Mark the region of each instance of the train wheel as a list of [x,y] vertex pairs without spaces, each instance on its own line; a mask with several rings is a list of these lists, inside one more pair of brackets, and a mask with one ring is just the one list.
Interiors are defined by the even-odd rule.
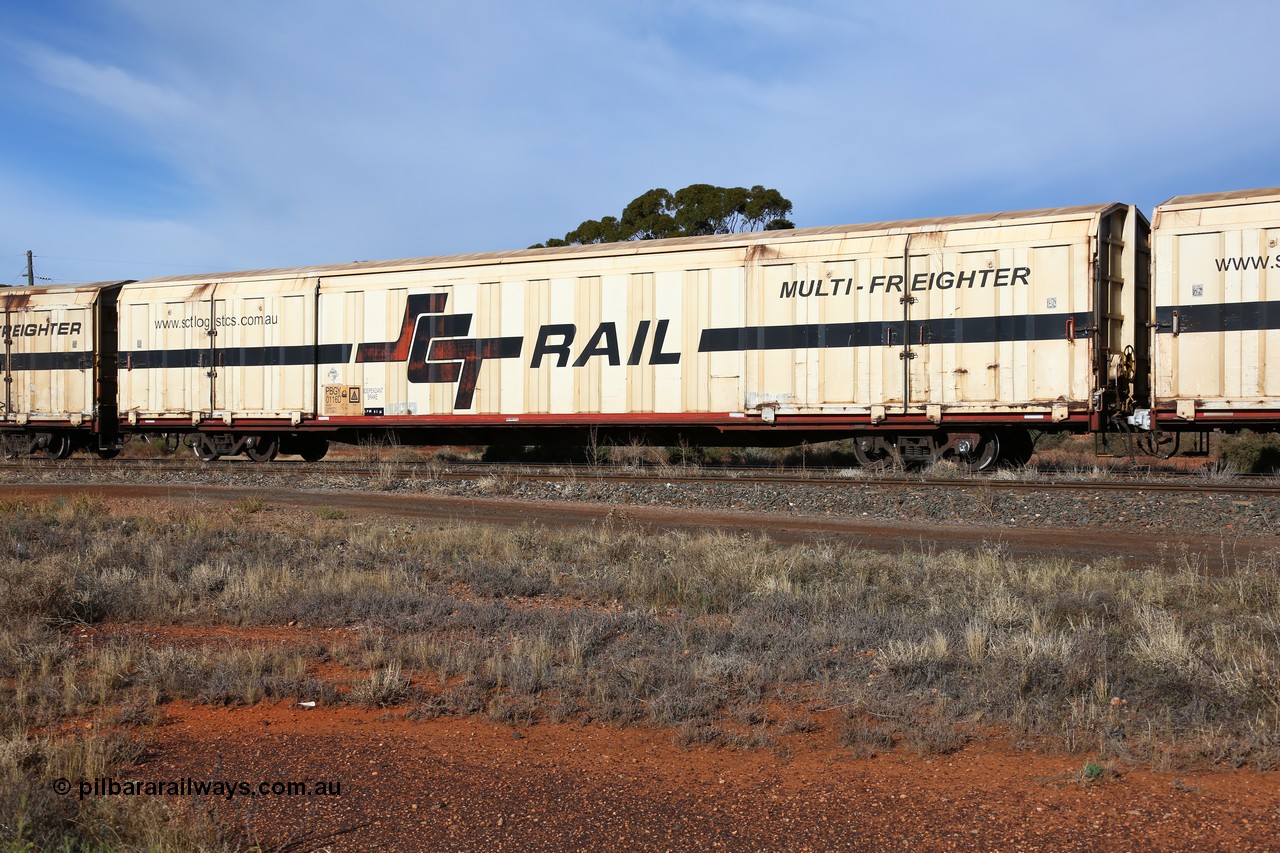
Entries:
[[203,462],[210,462],[219,459],[221,455],[214,447],[212,443],[207,436],[199,435],[194,438],[191,447],[196,458]]
[[73,445],[70,437],[64,434],[56,433],[51,434],[48,441],[43,449],[43,453],[46,458],[53,460],[58,460],[65,459],[71,455]]
[[997,432],[982,432],[976,436],[976,440],[971,438],[963,438],[957,441],[953,459],[964,471],[975,472],[986,470],[994,466],[1000,458],[1001,444]]
[[251,445],[245,448],[244,453],[250,460],[256,463],[269,462],[275,459],[279,448],[279,442],[277,436],[261,435],[255,437]]
[[104,448],[99,448],[95,451],[99,458],[105,460],[109,460],[117,457],[121,453],[121,448],[117,447],[102,447]]
[[324,458],[327,454],[329,447],[329,441],[322,439],[311,441],[307,441],[300,446],[297,452],[302,459],[307,462],[317,462]]
[[1001,437],[1000,462],[1012,467],[1022,467],[1027,465],[1030,461],[1034,452],[1034,442],[1029,431],[1018,429],[1011,429],[1003,432]]
[[882,440],[876,436],[860,436],[853,441],[853,453],[861,467],[875,470],[887,468],[893,466],[898,460],[897,454],[892,448],[896,448],[896,440],[891,436],[884,436]]

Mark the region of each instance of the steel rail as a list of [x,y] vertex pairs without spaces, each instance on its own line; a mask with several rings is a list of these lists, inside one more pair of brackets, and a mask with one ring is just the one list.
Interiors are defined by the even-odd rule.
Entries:
[[259,464],[235,458],[209,463],[163,459],[119,459],[107,461],[74,458],[66,460],[25,459],[0,461],[0,471],[82,473],[104,475],[180,473],[216,476],[221,474],[254,475],[269,478],[319,475],[324,476],[393,479],[422,478],[449,481],[495,478],[552,482],[571,482],[705,484],[709,483],[777,486],[977,489],[1007,491],[1037,491],[1156,492],[1178,494],[1224,494],[1280,496],[1280,477],[1221,480],[1195,474],[1180,476],[1159,475],[1161,479],[1137,479],[1131,474],[1107,473],[1098,478],[1069,472],[1026,478],[981,474],[944,477],[867,472],[857,468],[792,469],[724,468],[687,469],[656,467],[622,468],[609,466],[571,465],[535,466],[501,463],[370,462],[333,460],[310,463],[292,460]]

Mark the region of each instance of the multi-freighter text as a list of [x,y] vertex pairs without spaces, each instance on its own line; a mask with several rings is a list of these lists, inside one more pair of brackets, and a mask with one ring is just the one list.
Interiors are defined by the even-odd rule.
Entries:
[[885,274],[873,276],[865,283],[849,278],[840,278],[782,281],[778,298],[802,298],[850,295],[855,292],[879,293],[883,294],[943,290],[1014,286],[1019,285],[1030,286],[1031,267],[1000,267],[976,270],[929,272],[917,272],[908,277],[902,274]]
[[0,325],[0,337],[8,338],[15,337],[30,337],[60,335],[80,335],[82,327],[81,322],[73,321],[71,322],[52,322]]

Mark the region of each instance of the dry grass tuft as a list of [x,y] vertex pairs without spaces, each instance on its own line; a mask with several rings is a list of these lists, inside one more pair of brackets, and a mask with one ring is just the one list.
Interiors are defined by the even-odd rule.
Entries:
[[[0,736],[8,739],[6,771],[29,798],[57,746],[32,747],[29,729],[102,710],[142,732],[157,719],[155,708],[174,697],[223,705],[292,698],[411,708],[416,715],[475,714],[522,724],[544,719],[670,724],[687,744],[767,745],[778,735],[805,731],[804,720],[770,719],[760,709],[808,701],[851,710],[840,739],[859,755],[901,747],[933,755],[961,747],[974,721],[1060,739],[1065,748],[1166,769],[1208,761],[1276,767],[1280,747],[1280,558],[1238,565],[1229,577],[1210,577],[1191,564],[1167,574],[1056,559],[1015,560],[999,550],[881,553],[835,544],[783,547],[759,537],[643,533],[621,516],[588,530],[498,530],[462,525],[387,525],[322,513],[280,525],[269,508],[239,514],[232,528],[202,517],[118,516],[90,500],[9,503],[0,539]],[[124,640],[82,647],[73,642],[80,625],[116,621],[361,628],[361,641],[322,641],[305,650],[264,643],[157,649]],[[8,825],[0,842],[51,844],[94,816],[44,810],[36,798],[21,829]],[[308,667],[320,659],[369,673],[349,684],[318,680]],[[94,742],[78,761],[128,762],[129,751]]]

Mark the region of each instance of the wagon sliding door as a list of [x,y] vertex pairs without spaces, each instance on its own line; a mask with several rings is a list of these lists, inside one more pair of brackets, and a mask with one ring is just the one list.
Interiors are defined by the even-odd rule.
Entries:
[[210,396],[210,410],[215,418],[234,421],[238,419],[291,420],[314,416],[316,379],[315,320],[316,280],[300,278],[292,280],[229,282],[219,284],[200,308],[209,311],[212,333],[206,375]]
[[[1280,228],[1265,228],[1254,222],[1201,224],[1199,233],[1188,233],[1191,227],[1174,228],[1167,224],[1173,216],[1166,215],[1157,233],[1155,398],[1183,422],[1206,418],[1274,420],[1280,396],[1280,372],[1267,356],[1280,350],[1280,279],[1272,270],[1280,268]],[[1225,210],[1240,217],[1258,214],[1237,208]],[[1280,204],[1271,208],[1280,213]]]
[[231,425],[239,419],[297,420],[315,415],[316,305],[316,280],[301,279],[125,285],[119,296],[120,348],[119,360],[120,416],[133,421],[155,419],[194,422],[211,419]]
[[[1066,411],[1065,406],[1088,407],[1093,386],[1094,341],[1100,322],[1094,312],[1091,248],[1083,231],[1079,239],[1033,243],[1010,240],[1001,246],[963,245],[912,255],[907,279],[919,289],[908,291],[904,315],[903,359],[908,362],[909,412],[933,418],[1031,410],[1028,419],[1048,418],[1047,411]],[[1100,323],[1106,328],[1117,319],[1104,316]]]
[[[1017,352],[1018,345],[1007,339],[1016,318],[1027,314],[1026,295],[1013,287],[988,299],[975,299],[972,290],[962,286],[976,280],[981,271],[994,268],[997,261],[992,251],[959,251],[941,248],[912,258],[911,273],[924,275],[926,289],[913,293],[917,301],[912,307],[907,338],[910,349],[911,401],[918,412],[926,413],[929,404],[953,409],[971,404],[987,410],[997,401],[1006,399],[1025,370],[1025,352]],[[998,328],[1000,316],[1010,318],[1009,329]]]
[[208,416],[213,411],[213,393],[210,373],[213,369],[212,329],[213,311],[212,284],[154,286],[124,286],[119,296],[119,415],[132,421],[157,419],[193,421]]

